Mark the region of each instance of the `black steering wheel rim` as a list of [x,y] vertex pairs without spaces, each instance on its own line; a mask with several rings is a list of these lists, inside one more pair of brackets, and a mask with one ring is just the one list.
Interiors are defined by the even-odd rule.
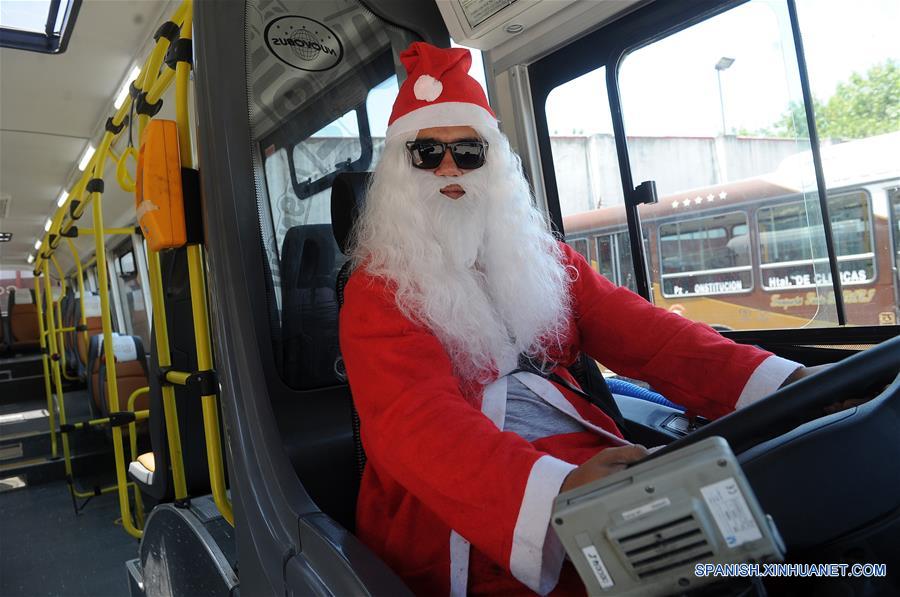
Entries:
[[678,450],[708,437],[719,436],[727,440],[736,455],[758,444],[783,434],[808,421],[822,416],[822,409],[830,404],[855,397],[846,394],[883,380],[886,385],[900,372],[900,335],[838,362],[829,368],[784,387],[767,397],[717,420],[655,452],[644,461]]

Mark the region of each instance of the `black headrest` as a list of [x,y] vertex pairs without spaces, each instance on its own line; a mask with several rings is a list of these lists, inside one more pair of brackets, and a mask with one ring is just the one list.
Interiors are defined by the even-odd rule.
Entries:
[[336,176],[332,185],[331,200],[331,213],[332,229],[335,240],[343,253],[348,255],[351,232],[364,201],[371,172],[342,172]]

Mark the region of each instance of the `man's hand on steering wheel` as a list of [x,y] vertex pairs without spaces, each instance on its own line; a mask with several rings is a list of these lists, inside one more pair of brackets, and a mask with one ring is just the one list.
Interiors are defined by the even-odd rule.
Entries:
[[[826,414],[831,414],[863,404],[877,395],[879,392],[874,392],[867,396],[862,398],[857,398],[836,402],[822,408]],[[782,384],[779,389],[784,387],[796,381],[823,371],[831,366],[831,364],[824,364],[815,366],[801,367],[794,371]]]

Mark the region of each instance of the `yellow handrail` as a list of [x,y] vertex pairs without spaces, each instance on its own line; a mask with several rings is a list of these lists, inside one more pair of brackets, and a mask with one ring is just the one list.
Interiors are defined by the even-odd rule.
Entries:
[[[105,369],[109,412],[119,412],[119,401],[112,328],[105,240],[103,235],[94,235],[101,308],[101,318],[103,333],[103,351],[106,364]],[[115,426],[112,431],[119,501],[122,516],[123,528],[131,535],[137,538],[142,537],[142,531],[135,526],[130,513],[130,504],[127,493],[122,432],[121,427]],[[94,178],[102,179],[106,152],[113,135],[108,130],[102,140],[97,151],[100,157],[94,161]],[[102,203],[102,192],[92,192],[93,223],[96,229],[104,230]]]
[[[56,336],[54,325],[54,318],[51,311],[46,317],[48,346],[51,357],[50,363],[52,378],[52,384],[55,391],[60,429],[67,424],[66,413],[61,378],[59,370],[59,363],[56,357],[57,353]],[[62,442],[65,474],[67,482],[73,495],[77,495],[73,478],[69,443],[67,434],[62,433]],[[52,293],[50,284],[49,261],[44,260],[42,270],[45,300],[52,305]]]
[[132,146],[128,146],[123,152],[117,163],[116,174],[117,181],[122,189],[129,193],[135,192],[135,181],[128,170],[127,163],[128,156],[136,161],[138,157],[138,151]]
[[[136,461],[138,456],[137,449],[137,434],[136,421],[145,419],[149,417],[149,410],[135,411],[134,406],[136,399],[140,396],[149,393],[149,387],[143,387],[135,390],[129,397],[127,403],[128,411],[135,413],[135,421],[129,422],[129,439],[131,454],[131,462]],[[135,484],[134,487],[135,510],[138,528],[144,529],[144,509],[140,490]]]
[[41,286],[39,277],[34,277],[35,291],[35,299],[37,306],[37,310],[40,338],[40,344],[44,376],[44,382],[51,438],[51,454],[54,459],[58,457],[57,439],[56,430],[56,411],[53,400],[51,388],[49,364],[48,365],[49,353],[47,338],[49,336],[45,330],[43,309],[41,297]]
[[[103,231],[104,235],[129,235],[135,233],[134,228],[122,227],[114,227],[110,228],[105,228]],[[80,235],[94,235],[96,231],[94,228],[79,228],[78,233]]]

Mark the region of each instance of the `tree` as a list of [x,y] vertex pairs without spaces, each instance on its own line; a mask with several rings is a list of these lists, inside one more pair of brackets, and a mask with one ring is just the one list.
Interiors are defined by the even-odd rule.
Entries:
[[[772,126],[772,128],[765,131],[777,137],[800,138],[810,138],[805,105],[802,101],[791,101],[788,108]],[[824,105],[817,98],[813,97],[813,104],[816,123],[820,136],[827,136],[822,133],[825,119],[825,115],[827,111]]]
[[[875,65],[863,75],[853,72],[848,81],[839,83],[834,94],[824,103],[814,97],[813,102],[817,130],[821,138],[856,139],[900,130],[900,62],[889,58],[883,63]],[[792,101],[779,119],[769,127],[759,130],[754,134],[792,138],[809,138],[804,103]]]
[[839,84],[834,95],[830,98],[825,107],[826,123],[820,136],[854,139],[900,130],[900,62],[890,59],[884,63],[873,66],[864,77],[854,72],[848,82]]

